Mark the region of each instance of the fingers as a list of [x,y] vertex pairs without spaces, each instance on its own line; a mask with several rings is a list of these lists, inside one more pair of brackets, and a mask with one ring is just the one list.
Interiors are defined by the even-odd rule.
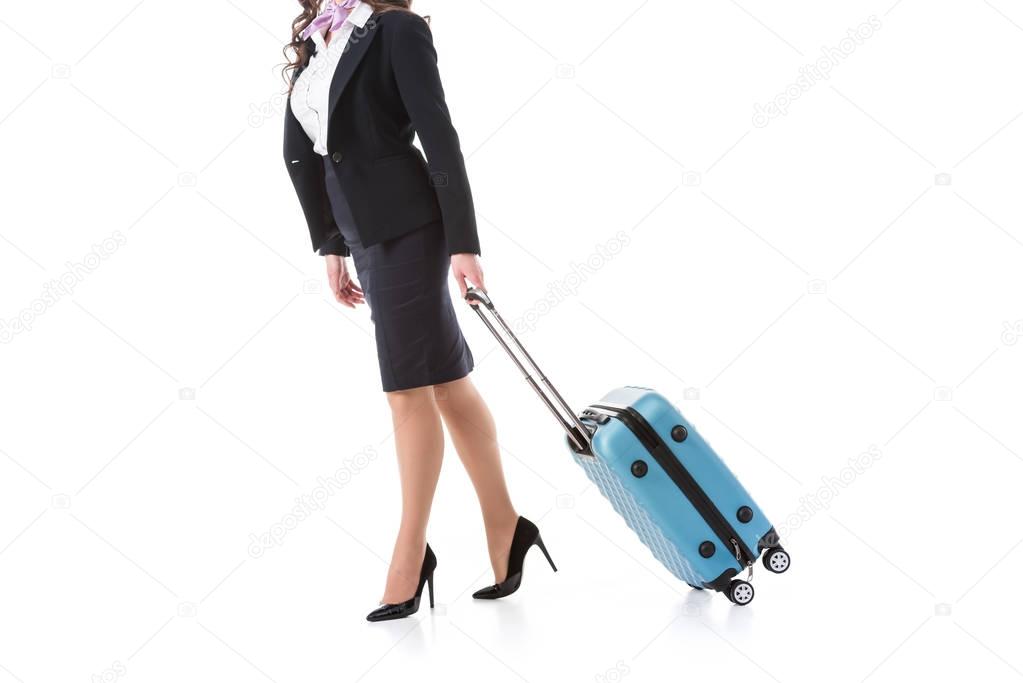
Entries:
[[469,261],[465,274],[468,279],[474,287],[485,291],[482,268],[478,259],[474,257]]
[[365,303],[365,297],[361,290],[351,282],[349,282],[339,289],[335,297],[338,302],[350,308],[355,308],[356,305]]
[[342,288],[350,287],[353,288],[361,293],[362,291],[359,285],[354,281],[349,273],[345,270],[340,276],[340,281]]
[[463,301],[466,300],[469,305],[474,306],[478,305],[477,301],[473,299],[471,300],[465,298],[468,292],[468,286],[466,282],[467,277],[463,275],[457,278]]
[[351,278],[346,272],[342,280],[340,290],[346,301],[353,305],[365,303],[365,299],[363,291]]
[[334,292],[334,297],[337,302],[345,306],[350,308],[354,308],[354,306],[349,300],[349,295],[346,289],[339,287]]
[[474,281],[475,286],[479,289],[486,293],[487,289],[485,284],[482,270],[478,270],[475,274]]
[[[467,275],[466,277],[472,285],[473,287],[486,293],[486,289],[481,270],[475,269],[472,273]],[[469,302],[472,306],[477,306],[479,302],[474,300]],[[463,292],[463,298],[464,296],[464,290]]]
[[365,303],[365,296],[363,291],[360,286],[353,281],[342,263],[342,267],[335,271],[328,268],[328,280],[335,299],[338,303],[350,308],[355,308],[356,305]]
[[465,274],[459,269],[452,268],[452,274],[459,288],[461,296],[464,299],[467,293],[467,288]]
[[365,300],[364,295],[359,292],[355,292],[350,288],[343,292],[343,296],[347,302],[353,305],[364,304]]

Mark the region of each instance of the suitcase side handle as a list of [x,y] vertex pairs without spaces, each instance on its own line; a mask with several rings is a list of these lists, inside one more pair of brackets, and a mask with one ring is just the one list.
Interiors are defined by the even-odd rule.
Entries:
[[[541,370],[503,318],[497,311],[489,295],[484,291],[470,286],[465,296],[466,302],[478,302],[472,307],[480,318],[522,373],[524,378],[549,409],[567,435],[573,450],[579,454],[592,455],[590,447],[590,432]],[[518,357],[502,334],[489,318],[488,314],[494,319],[524,359],[525,363]],[[535,372],[536,377],[529,371],[530,366]]]

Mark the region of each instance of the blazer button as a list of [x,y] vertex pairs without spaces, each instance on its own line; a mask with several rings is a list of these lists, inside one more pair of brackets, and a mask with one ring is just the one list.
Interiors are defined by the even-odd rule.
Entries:
[[339,152],[334,152],[332,156],[332,160],[336,163],[340,163],[342,160],[342,154]]

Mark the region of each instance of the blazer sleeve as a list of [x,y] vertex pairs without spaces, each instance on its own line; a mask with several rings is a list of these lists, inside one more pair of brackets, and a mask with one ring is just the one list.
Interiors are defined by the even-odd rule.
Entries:
[[322,256],[330,255],[349,256],[350,252],[340,232],[335,232],[319,247],[318,254]]
[[432,185],[440,207],[449,254],[464,253],[480,254],[475,212],[463,156],[458,137],[451,120],[437,66],[437,57],[428,23],[413,12],[395,12],[394,33],[390,48],[393,70],[400,95],[426,155]]

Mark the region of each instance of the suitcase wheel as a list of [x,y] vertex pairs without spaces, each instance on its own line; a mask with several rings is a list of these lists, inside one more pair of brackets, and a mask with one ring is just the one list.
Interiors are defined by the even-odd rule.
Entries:
[[754,590],[751,584],[742,580],[733,580],[729,585],[727,592],[727,597],[735,604],[740,606],[749,604],[753,600],[754,594]]
[[784,573],[790,567],[790,558],[787,552],[782,547],[775,547],[768,550],[764,555],[762,559],[763,564],[767,570],[777,574]]

